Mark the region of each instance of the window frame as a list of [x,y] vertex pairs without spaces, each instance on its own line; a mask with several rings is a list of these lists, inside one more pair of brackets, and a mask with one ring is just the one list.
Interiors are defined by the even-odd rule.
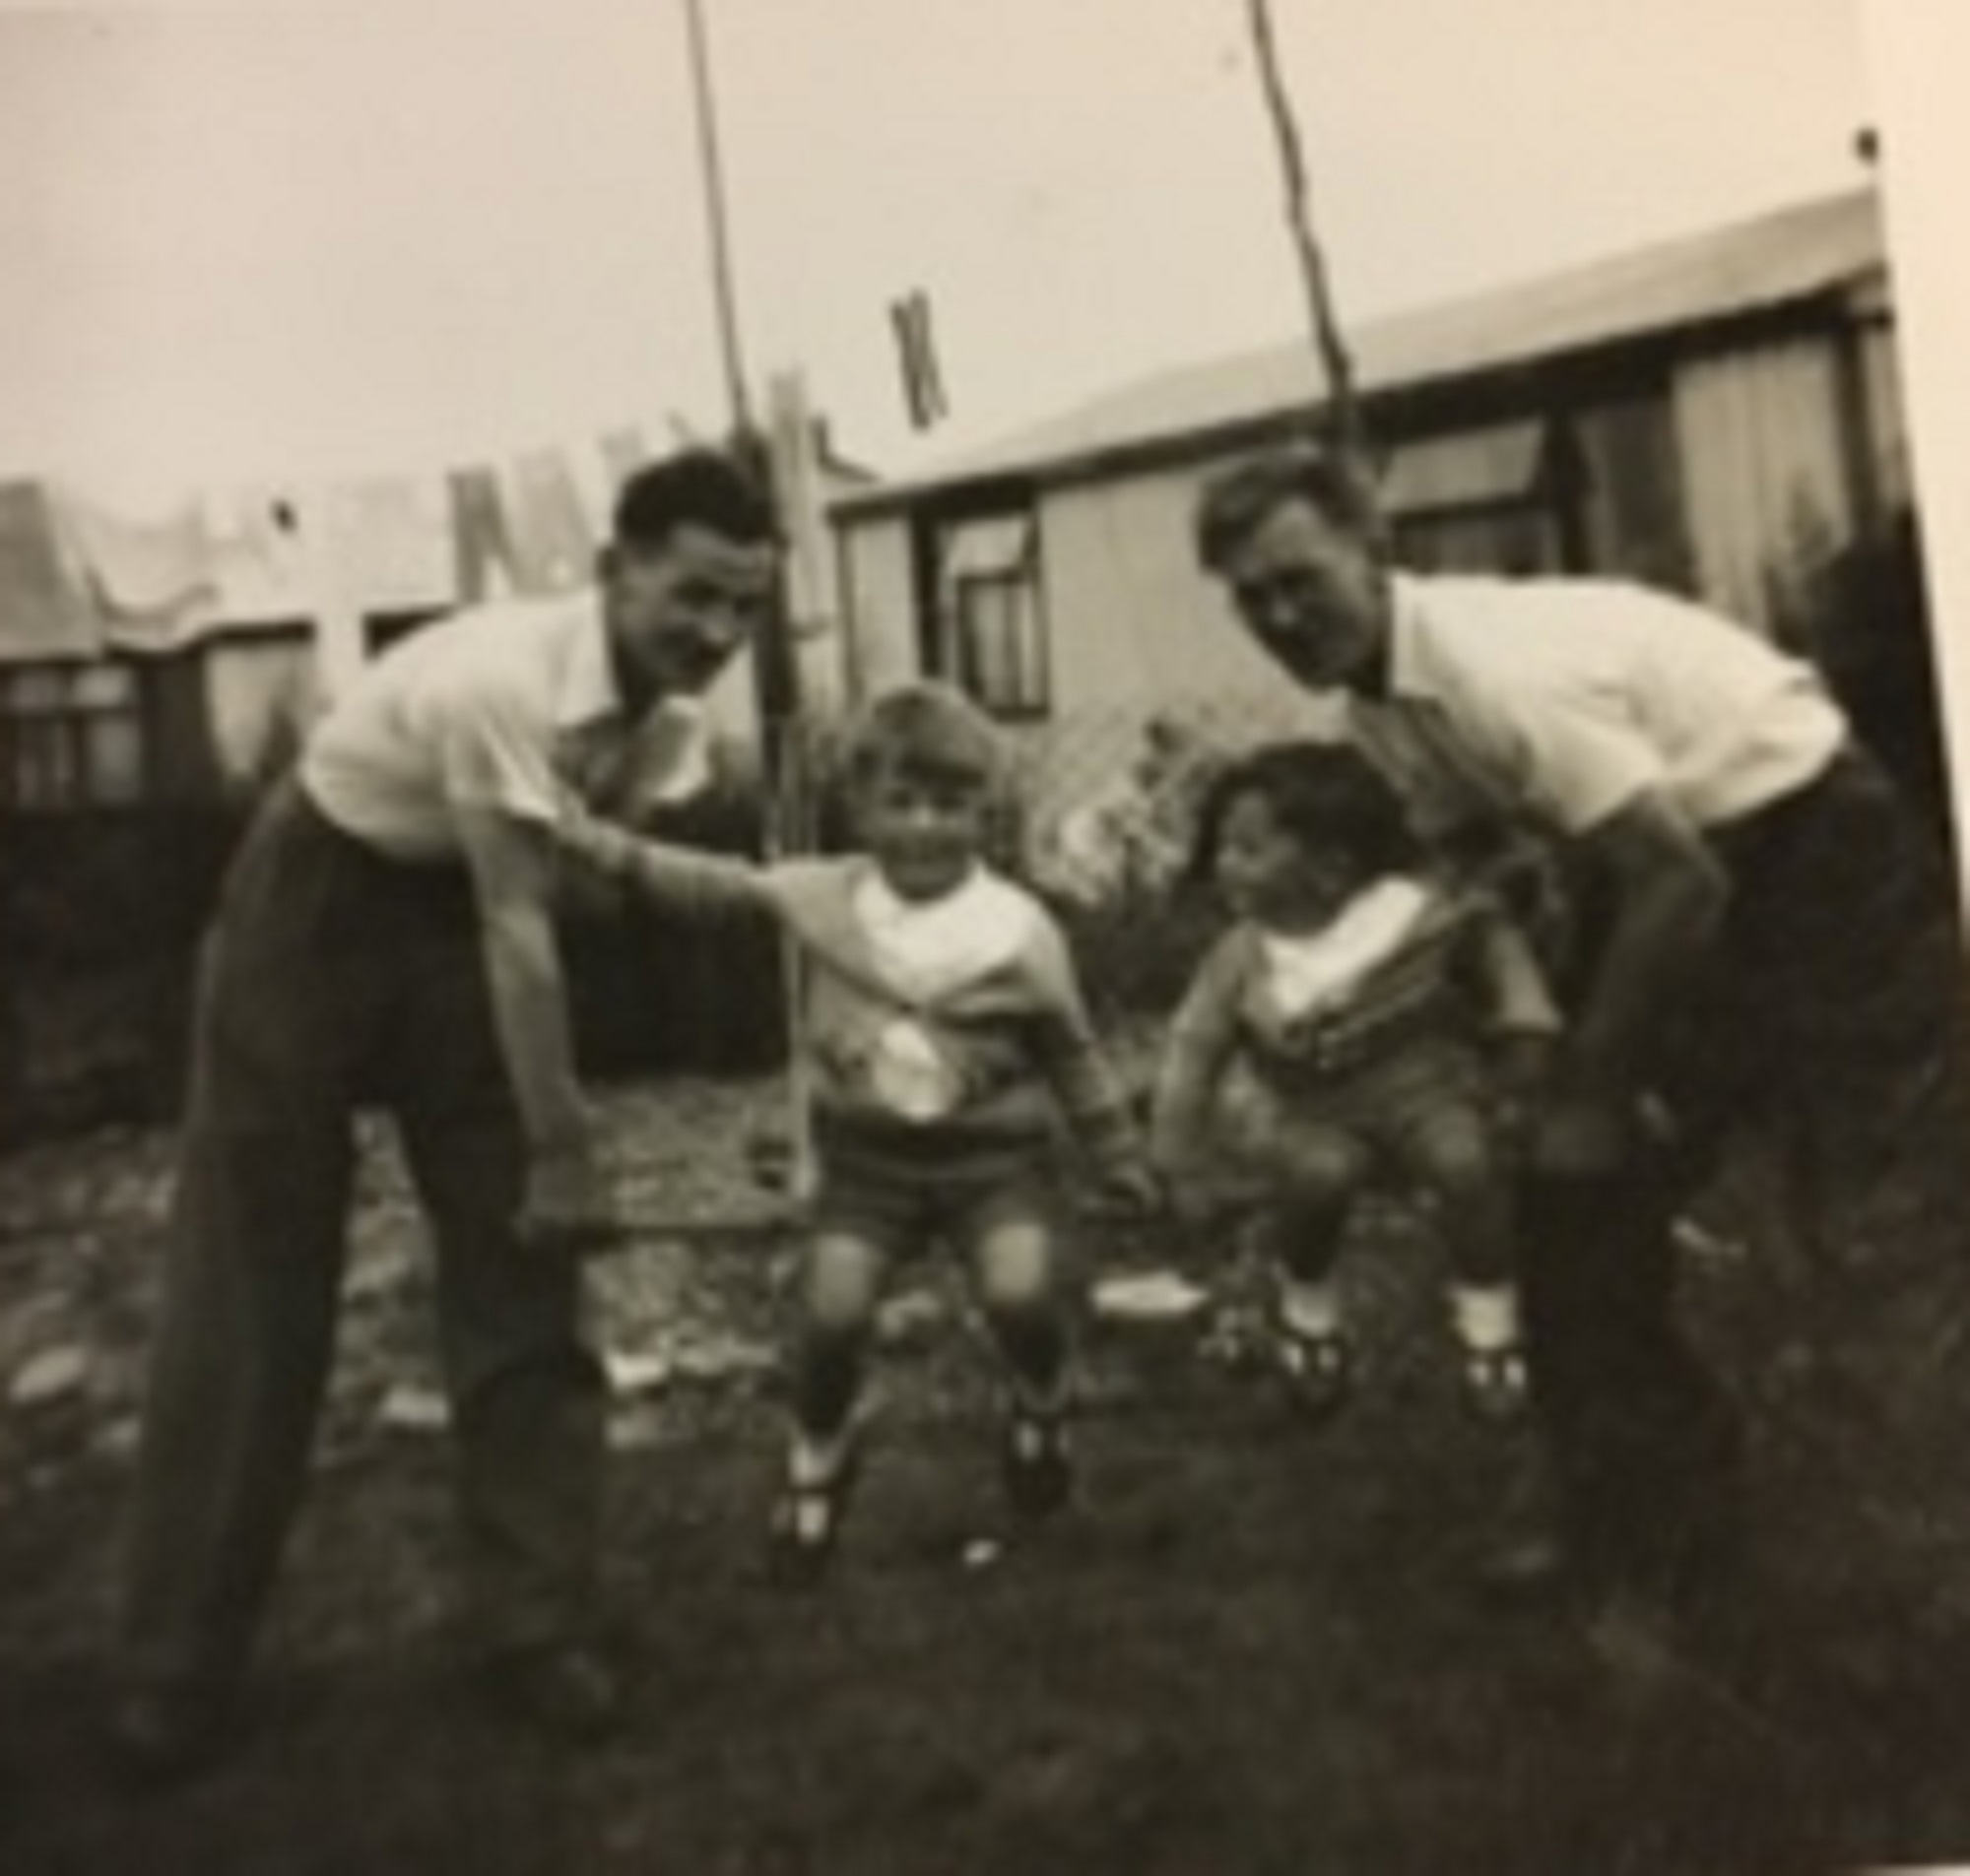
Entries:
[[[154,749],[143,675],[135,659],[115,657],[93,661],[37,661],[0,666],[0,809],[9,813],[74,813],[131,806],[144,800],[150,790]],[[104,753],[110,735],[129,740],[121,755]]]
[[[1577,570],[1583,551],[1573,511],[1579,495],[1582,470],[1568,424],[1558,415],[1543,414],[1414,437],[1395,446],[1379,480],[1380,500],[1399,556],[1422,570],[1483,571],[1508,574]],[[1464,545],[1481,536],[1493,540],[1503,550],[1476,555]],[[1524,537],[1517,545],[1532,553],[1504,549],[1508,536]]]
[[[937,591],[936,676],[953,683],[997,721],[1042,722],[1053,715],[1054,694],[1051,627],[1040,571],[1039,529],[1031,508],[973,515],[946,527],[939,540]],[[980,649],[995,634],[1005,655],[994,664]]]

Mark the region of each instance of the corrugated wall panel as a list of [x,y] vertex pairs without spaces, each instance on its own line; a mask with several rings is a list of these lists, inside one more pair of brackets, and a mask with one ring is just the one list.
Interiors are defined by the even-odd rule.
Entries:
[[1862,388],[1868,431],[1869,454],[1881,511],[1891,513],[1910,504],[1913,497],[1898,345],[1895,329],[1885,320],[1863,327],[1859,340]]
[[1041,505],[1042,566],[1052,630],[1056,701],[1060,709],[1132,701],[1151,706],[1184,697],[1272,691],[1285,681],[1245,636],[1219,588],[1196,565],[1191,517],[1201,475],[1195,470],[1166,472],[1050,491]]
[[1190,468],[1050,490],[1042,499],[1040,563],[1050,628],[1054,708],[1048,721],[1021,734],[1021,789],[1036,854],[1043,854],[1066,813],[1110,790],[1143,755],[1147,721],[1159,713],[1187,725],[1212,744],[1235,748],[1278,734],[1333,731],[1338,714],[1295,688],[1246,636],[1221,590],[1194,561],[1192,512],[1204,471]]
[[1585,462],[1585,492],[1582,515],[1588,570],[1687,593],[1694,583],[1681,489],[1674,421],[1669,395],[1659,390],[1589,406],[1574,413],[1573,425]]
[[1853,538],[1855,519],[1850,461],[1841,431],[1842,412],[1836,346],[1829,338],[1786,342],[1691,363],[1676,373],[1674,400],[1688,525],[1699,590],[1715,605],[1761,630],[1773,627],[1789,584]]
[[851,701],[919,676],[919,654],[908,527],[902,518],[887,517],[853,523],[839,535],[844,560],[843,600],[847,640],[843,650],[844,686]]

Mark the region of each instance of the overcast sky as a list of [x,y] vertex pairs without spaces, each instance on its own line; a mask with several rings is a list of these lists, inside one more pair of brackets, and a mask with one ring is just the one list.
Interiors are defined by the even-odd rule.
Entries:
[[[139,481],[434,467],[584,438],[628,416],[717,429],[725,413],[706,264],[682,0],[302,6],[267,0],[243,7],[0,10],[0,471],[111,472]],[[707,0],[752,371],[799,362],[850,453],[892,471],[1017,427],[1145,372],[1293,335],[1302,315],[1240,0]],[[1345,315],[1358,319],[1860,181],[1851,139],[1872,111],[1854,0],[1273,0]],[[913,286],[933,297],[953,420],[924,440],[908,430],[885,306]]]

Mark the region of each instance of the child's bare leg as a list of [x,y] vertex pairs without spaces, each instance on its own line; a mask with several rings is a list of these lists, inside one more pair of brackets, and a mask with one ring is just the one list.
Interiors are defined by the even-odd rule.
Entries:
[[1369,1154],[1361,1140],[1330,1128],[1300,1128],[1275,1144],[1267,1170],[1273,1189],[1272,1201],[1257,1223],[1258,1246],[1279,1276],[1280,1359],[1302,1409],[1323,1415],[1342,1403],[1351,1384],[1351,1351],[1335,1270],[1348,1219],[1369,1169]]
[[798,1294],[792,1385],[793,1463],[795,1478],[828,1477],[845,1450],[851,1416],[859,1396],[864,1361],[886,1263],[883,1249],[865,1238],[837,1230],[820,1233],[808,1247]]
[[1072,1467],[1064,1420],[1070,1405],[1073,1341],[1070,1311],[1060,1275],[1060,1244],[1051,1207],[1000,1202],[973,1224],[970,1253],[979,1301],[1005,1362],[1011,1390],[1004,1457],[1007,1489],[1016,1509],[1031,1516],[1059,1510],[1072,1492]]
[[979,1301],[1006,1363],[1016,1400],[1038,1411],[1055,1412],[1063,1405],[1072,1343],[1067,1312],[1058,1282],[1056,1234],[1050,1221],[1041,1217],[1007,1217],[996,1220],[980,1235],[973,1255]]
[[1453,1327],[1464,1353],[1467,1403],[1486,1419],[1517,1419],[1526,1406],[1526,1380],[1520,1301],[1515,1272],[1514,1223],[1509,1173],[1489,1127],[1476,1109],[1461,1105],[1447,1108],[1412,1130],[1403,1147],[1412,1178],[1434,1195],[1451,1272],[1449,1297]]
[[790,1431],[786,1490],[775,1514],[776,1550],[787,1574],[815,1574],[832,1547],[852,1458],[853,1421],[874,1316],[887,1262],[882,1247],[863,1237],[837,1229],[821,1231],[807,1248],[797,1295],[792,1356]]

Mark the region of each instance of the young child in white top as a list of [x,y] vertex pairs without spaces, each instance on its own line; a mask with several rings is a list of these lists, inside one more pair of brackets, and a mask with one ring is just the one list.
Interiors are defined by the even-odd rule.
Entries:
[[1152,1149],[1183,1212],[1208,1210],[1214,1183],[1209,1144],[1219,1094],[1243,1080],[1229,1144],[1265,1193],[1259,1230],[1280,1281],[1277,1321],[1279,1360],[1303,1408],[1324,1416],[1347,1395],[1355,1360],[1334,1269],[1350,1211],[1373,1172],[1384,1166],[1431,1196],[1451,1265],[1450,1298],[1468,1406],[1489,1421],[1517,1420],[1527,1385],[1514,1266],[1508,1133],[1557,1030],[1557,1017],[1529,947],[1490,896],[1455,884],[1426,867],[1396,797],[1358,751],[1345,744],[1269,744],[1221,775],[1201,817],[1197,857],[1237,919],[1200,967],[1175,1018],[1157,1082]]
[[819,1186],[798,1290],[788,1471],[772,1520],[773,1558],[783,1581],[811,1583],[830,1558],[855,1467],[854,1413],[873,1316],[889,1267],[940,1238],[966,1259],[1008,1369],[1009,1412],[1003,1447],[1005,1482],[1016,1512],[1043,1516],[1070,1497],[1072,1472],[1065,1423],[1071,1354],[1056,1133],[1063,1114],[1114,1194],[1147,1208],[1156,1190],[1125,1100],[1096,1044],[1064,938],[1041,903],[983,860],[1002,757],[995,730],[963,696],[941,685],[917,684],[889,691],[871,704],[850,741],[848,786],[863,852],[760,867],[673,849],[574,816],[562,837],[587,862],[678,914],[762,909],[792,934],[808,966],[803,1037],[811,1065]]

